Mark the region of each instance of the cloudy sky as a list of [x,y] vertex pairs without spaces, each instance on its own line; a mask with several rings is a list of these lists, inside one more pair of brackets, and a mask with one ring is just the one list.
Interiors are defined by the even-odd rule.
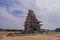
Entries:
[[5,29],[3,28],[8,29],[24,29],[24,25],[23,27],[27,14],[29,9],[33,10],[35,12],[36,16],[40,22],[41,20],[43,25],[42,24],[41,28],[46,29],[51,29],[60,28],[60,0],[0,0],[0,28],[1,28]]

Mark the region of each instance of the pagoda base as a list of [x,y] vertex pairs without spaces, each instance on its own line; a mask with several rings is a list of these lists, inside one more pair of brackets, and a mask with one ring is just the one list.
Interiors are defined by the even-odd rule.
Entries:
[[40,33],[40,29],[39,31],[29,30],[25,30],[24,33]]

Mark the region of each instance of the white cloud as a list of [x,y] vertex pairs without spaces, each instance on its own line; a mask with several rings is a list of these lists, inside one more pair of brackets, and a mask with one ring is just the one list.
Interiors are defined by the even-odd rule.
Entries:
[[[43,23],[44,24],[42,28],[45,28],[54,29],[58,27],[60,27],[59,25],[60,23],[60,17],[59,19],[60,15],[60,10],[59,12],[60,8],[60,0],[36,0],[36,6],[40,9],[39,14],[38,16],[43,15],[40,17],[38,17],[42,19]],[[57,18],[57,19],[56,20],[56,18]]]
[[[24,21],[23,18],[19,18],[15,17],[10,14],[8,13],[10,12],[7,12],[6,8],[0,8],[0,28],[11,28],[18,29],[22,29],[20,28],[23,24],[22,20],[23,21]],[[1,9],[2,9],[2,10],[1,11]],[[23,27],[22,26],[22,28],[23,28]]]
[[[0,14],[1,16],[0,16],[0,21],[1,23],[0,23],[1,26],[0,27],[3,26],[3,28],[17,28],[17,29],[23,28],[24,23],[27,14],[27,11],[28,9],[31,9],[35,11],[35,13],[38,19],[40,20],[42,20],[42,23],[45,24],[42,26],[42,28],[47,28],[47,29],[55,29],[58,26],[59,27],[60,21],[59,20],[60,20],[59,16],[60,17],[60,14],[59,13],[60,13],[59,9],[60,10],[60,0],[15,0],[13,1],[11,0],[12,3],[13,3],[13,5],[11,5],[10,7],[6,8],[5,7],[0,7]],[[20,16],[22,15],[23,17],[14,17],[11,13],[13,10],[22,10],[23,11],[23,14],[20,15]],[[55,20],[55,18],[58,18]],[[56,22],[58,21],[59,23]],[[2,20],[1,18],[3,18]],[[54,21],[53,23],[52,21]],[[5,25],[6,27],[4,27]],[[7,11],[7,10],[9,10]],[[5,24],[3,25],[3,24]],[[8,26],[10,26],[8,27]],[[8,12],[9,11],[9,12]],[[56,15],[56,16],[55,15]],[[57,20],[58,19],[58,20]],[[53,28],[54,27],[54,28]]]

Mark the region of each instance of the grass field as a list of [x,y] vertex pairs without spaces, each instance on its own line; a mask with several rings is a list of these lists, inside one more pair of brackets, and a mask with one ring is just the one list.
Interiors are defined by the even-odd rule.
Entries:
[[60,33],[55,33],[57,32],[52,33],[54,32],[50,33],[46,33],[40,34],[41,33],[37,34],[21,34],[13,36],[6,36],[8,32],[0,32],[0,40],[60,40]]

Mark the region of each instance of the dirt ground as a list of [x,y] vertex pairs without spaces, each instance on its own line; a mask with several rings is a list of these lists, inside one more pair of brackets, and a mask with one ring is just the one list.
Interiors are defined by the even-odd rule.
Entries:
[[37,34],[23,34],[12,36],[6,36],[7,34],[7,32],[0,32],[0,40],[60,40],[60,33],[49,33]]

